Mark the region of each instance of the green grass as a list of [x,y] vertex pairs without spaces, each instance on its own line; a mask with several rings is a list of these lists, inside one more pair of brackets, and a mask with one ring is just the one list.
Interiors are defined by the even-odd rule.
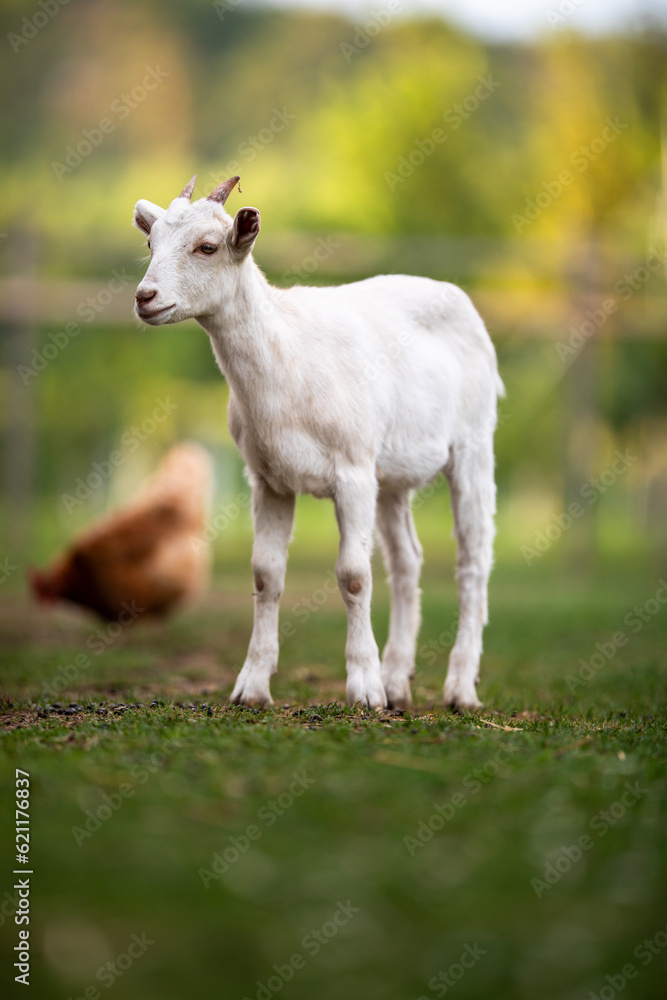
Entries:
[[[641,567],[573,577],[549,562],[529,568],[502,564],[494,572],[481,690],[486,707],[481,715],[451,715],[438,707],[457,598],[439,554],[428,560],[423,578],[424,610],[414,710],[404,716],[366,713],[344,707],[344,611],[338,594],[326,595],[327,562],[300,552],[290,568],[281,621],[295,625],[282,647],[280,673],[272,680],[276,708],[258,713],[226,705],[235,672],[242,662],[251,622],[250,574],[231,563],[204,603],[165,625],[137,624],[98,652],[97,623],[74,612],[37,613],[17,594],[5,598],[0,622],[4,684],[1,817],[5,890],[11,895],[14,767],[31,775],[32,995],[42,1000],[84,996],[87,986],[130,1000],[264,997],[261,988],[295,957],[296,973],[273,994],[292,1000],[415,1000],[446,995],[439,974],[458,964],[466,944],[479,960],[445,991],[457,997],[586,1000],[631,962],[638,972],[622,993],[629,1000],[662,996],[667,952],[659,949],[667,919],[665,757],[666,613],[662,606],[636,632],[623,619],[654,596],[660,572]],[[629,641],[572,692],[567,680],[621,629]],[[126,953],[133,934],[153,942],[114,983],[96,978],[98,968]],[[9,984],[17,933],[7,906],[2,910],[3,977]],[[373,620],[380,641],[387,630],[387,590],[378,571]],[[305,621],[304,602],[325,596],[322,606]],[[641,945],[658,934],[655,957]],[[89,820],[109,800],[99,825]],[[63,710],[44,711],[57,700]]]

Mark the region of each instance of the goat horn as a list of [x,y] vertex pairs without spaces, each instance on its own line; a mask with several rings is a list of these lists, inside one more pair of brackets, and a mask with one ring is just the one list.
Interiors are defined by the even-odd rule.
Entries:
[[207,198],[207,200],[218,202],[223,206],[236,185],[240,182],[240,176],[233,176],[216,187]]
[[179,196],[191,200],[197,178],[197,175],[195,174],[181,192]]

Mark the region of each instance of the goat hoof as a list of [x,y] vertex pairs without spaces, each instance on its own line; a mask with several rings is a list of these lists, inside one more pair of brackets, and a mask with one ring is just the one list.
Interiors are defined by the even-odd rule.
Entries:
[[266,696],[250,696],[242,693],[229,699],[230,703],[247,707],[260,708],[265,708],[274,704],[273,700],[270,695]]
[[465,713],[475,713],[479,711],[483,708],[483,703],[478,700],[474,702],[446,702],[445,707],[449,709],[452,713],[457,715]]
[[472,712],[480,710],[484,704],[478,699],[474,685],[467,685],[456,682],[451,683],[446,681],[444,691],[444,705],[455,712],[462,712],[467,711]]
[[230,699],[230,704],[243,705],[248,707],[263,708],[272,705],[273,701],[268,686],[261,682],[251,676],[244,676],[242,670],[238,677]]
[[366,707],[372,709],[383,709],[387,707],[387,698],[380,677],[370,677],[366,675],[355,679],[348,678],[346,692],[348,705]]
[[410,708],[412,704],[412,697],[409,683],[393,683],[385,682],[384,686],[386,695],[388,708],[395,710],[406,710]]
[[231,704],[239,705],[250,708],[267,708],[274,704],[273,700],[270,695],[266,698],[260,697],[249,697],[244,695],[240,695],[229,700]]

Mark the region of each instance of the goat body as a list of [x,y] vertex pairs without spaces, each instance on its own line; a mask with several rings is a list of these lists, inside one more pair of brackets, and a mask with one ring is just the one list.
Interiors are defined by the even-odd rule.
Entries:
[[[259,211],[246,207],[232,220],[222,207],[238,178],[232,178],[207,198],[191,204],[191,185],[166,211],[142,200],[135,208],[135,223],[149,235],[153,259],[137,291],[137,315],[153,325],[195,317],[210,336],[216,359],[230,386],[229,428],[247,463],[253,490],[255,623],[246,661],[231,698],[246,705],[271,703],[269,681],[278,660],[278,610],[293,522],[295,494],[309,493],[334,500],[341,538],[336,573],[348,613],[347,693],[350,704],[408,706],[419,619],[418,577],[422,558],[410,510],[411,492],[444,472],[450,483],[458,548],[460,623],[445,686],[445,702],[460,708],[479,707],[476,690],[494,531],[493,437],[498,396],[502,391],[494,349],[483,323],[466,294],[455,285],[406,275],[381,276],[339,287],[275,289],[266,281],[250,255],[259,229]],[[370,623],[371,574],[370,561],[374,526],[378,529],[390,574],[392,597],[390,632],[381,663]]]

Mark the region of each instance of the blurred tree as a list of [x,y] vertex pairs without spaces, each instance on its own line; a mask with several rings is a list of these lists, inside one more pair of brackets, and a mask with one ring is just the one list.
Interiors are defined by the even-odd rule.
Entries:
[[[278,279],[324,235],[353,234],[337,257],[338,273],[320,271],[309,281],[412,268],[457,281],[512,307],[489,311],[509,392],[498,440],[499,482],[514,494],[536,482],[556,506],[569,501],[620,441],[640,442],[655,470],[665,423],[667,358],[662,348],[664,275],[653,270],[626,301],[615,288],[626,273],[634,273],[666,228],[660,212],[660,122],[667,106],[667,35],[663,29],[600,39],[554,34],[527,44],[492,45],[434,18],[397,18],[372,34],[341,17],[179,0],[93,1],[63,5],[42,29],[29,28],[36,9],[30,0],[7,0],[0,12],[5,38],[22,31],[22,42],[0,62],[3,94],[0,153],[4,197],[0,206],[0,233],[29,226],[36,234],[41,273],[59,279],[86,276],[103,287],[116,267],[138,278],[143,240],[129,225],[131,206],[140,196],[167,204],[196,169],[202,195],[232,168],[242,175],[246,200],[260,205]],[[115,445],[127,425],[142,417],[162,390],[177,392],[181,409],[162,435],[145,447],[159,450],[172,435],[196,434],[225,446],[224,393],[205,335],[191,326],[136,333],[128,306],[128,328],[115,326],[103,315],[34,382],[37,429],[36,485],[53,515],[61,491]],[[619,298],[618,307],[567,369],[552,347],[582,325],[601,295]],[[59,179],[53,166],[106,118],[115,126]],[[16,353],[4,351],[3,384],[14,377]],[[32,332],[38,349],[61,319]],[[160,73],[159,85],[140,93],[149,68]],[[649,339],[620,343],[611,337],[630,334]],[[557,179],[564,169],[573,176],[567,184]],[[595,341],[605,348],[597,363]]]

